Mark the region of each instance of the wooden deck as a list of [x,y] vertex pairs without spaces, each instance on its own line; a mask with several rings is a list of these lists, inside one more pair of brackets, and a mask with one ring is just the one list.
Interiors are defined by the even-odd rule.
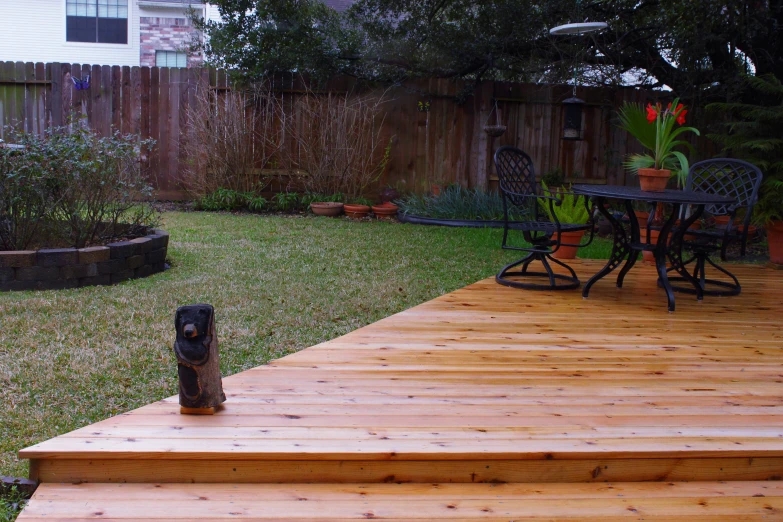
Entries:
[[[374,518],[407,519],[474,518],[505,520],[540,511],[540,520],[582,520],[594,507],[601,520],[627,519],[642,512],[626,510],[629,497],[644,499],[645,512],[655,520],[737,519],[783,520],[782,486],[764,481],[783,479],[783,273],[752,266],[734,267],[744,289],[740,297],[696,299],[678,294],[677,312],[670,314],[652,268],[642,266],[631,271],[622,290],[609,279],[597,283],[587,301],[577,292],[532,292],[503,287],[487,279],[335,339],[263,366],[223,379],[228,400],[223,411],[208,417],[179,415],[177,398],[167,399],[22,450],[20,456],[31,459],[31,475],[45,483],[20,520],[32,520],[62,508],[61,519],[81,519],[90,498],[119,503],[97,518],[135,518],[108,514],[142,497],[179,506],[218,490],[213,517],[229,516],[229,500],[248,503],[244,515],[264,510],[252,500],[282,497],[290,504],[274,504],[286,520]],[[308,503],[289,500],[326,495],[335,502],[328,516]],[[476,508],[456,513],[442,503],[444,491]],[[583,280],[600,266],[593,261],[573,264]],[[491,497],[509,511],[477,510]],[[153,510],[135,513],[138,520],[156,519]],[[657,481],[702,483],[664,487]],[[389,507],[393,497],[412,507]],[[374,497],[381,497],[377,508],[366,508]],[[489,488],[500,483],[512,483],[499,490]],[[92,483],[73,487],[56,483]],[[364,499],[361,487],[373,493]]]

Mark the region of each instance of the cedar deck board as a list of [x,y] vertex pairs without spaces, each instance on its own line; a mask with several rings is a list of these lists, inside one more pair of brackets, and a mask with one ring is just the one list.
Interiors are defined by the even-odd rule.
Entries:
[[[216,482],[214,469],[241,467],[242,477],[232,473],[225,480],[302,482],[308,476],[328,481],[424,480],[446,482],[480,476],[482,480],[532,481],[550,462],[554,473],[544,481],[570,480],[654,480],[676,475],[677,480],[756,480],[783,477],[783,332],[780,328],[783,286],[779,273],[756,266],[732,267],[744,286],[742,295],[728,298],[677,296],[677,312],[669,315],[652,267],[641,266],[630,272],[624,289],[615,289],[611,276],[597,284],[586,301],[579,292],[531,292],[509,288],[484,280],[345,335],[265,365],[224,379],[227,401],[224,409],[210,417],[181,416],[175,396],[25,449],[19,455],[34,460],[39,479],[94,482],[175,480],[189,462],[194,467],[187,480],[199,480],[199,470]],[[598,270],[600,262],[574,262],[583,281]],[[503,471],[480,474],[480,463],[494,463]],[[606,468],[594,477],[584,470]]]
[[391,520],[507,521],[512,520],[589,520],[593,521],[646,520],[660,521],[687,520],[734,521],[743,520],[777,520],[783,513],[783,486],[773,482],[730,483],[552,484],[466,484],[296,485],[251,485],[181,484],[163,485],[119,484],[43,484],[18,520],[25,522],[44,520],[76,521],[81,520],[213,520],[218,519],[311,521],[384,519]]

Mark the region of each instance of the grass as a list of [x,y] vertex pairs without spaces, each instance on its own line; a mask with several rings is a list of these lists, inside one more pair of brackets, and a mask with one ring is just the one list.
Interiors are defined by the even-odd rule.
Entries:
[[24,507],[28,497],[14,486],[4,493],[0,489],[0,522],[13,522]]
[[[350,221],[342,219],[172,212],[164,215],[164,227],[172,234],[169,255],[173,269],[149,278],[127,282],[115,287],[95,287],[60,291],[0,293],[0,405],[0,475],[27,476],[27,463],[16,458],[18,449],[176,393],[176,367],[172,352],[174,312],[179,305],[206,302],[216,306],[222,373],[229,375],[332,338],[496,273],[500,267],[520,255],[500,249],[501,229],[461,229]],[[607,257],[610,242],[599,240],[584,253],[588,256]]]

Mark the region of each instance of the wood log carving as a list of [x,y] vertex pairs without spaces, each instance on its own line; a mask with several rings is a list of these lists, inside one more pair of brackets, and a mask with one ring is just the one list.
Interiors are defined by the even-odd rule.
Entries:
[[215,330],[213,306],[206,304],[198,304],[179,307],[175,316],[176,335],[174,349],[178,364],[180,412],[186,414],[213,414],[226,399],[222,386],[222,381],[219,366],[218,342]]

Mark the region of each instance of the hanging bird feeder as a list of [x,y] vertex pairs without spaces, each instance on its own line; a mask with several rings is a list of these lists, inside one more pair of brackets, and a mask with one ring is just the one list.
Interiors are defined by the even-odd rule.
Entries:
[[576,97],[570,97],[563,101],[565,112],[565,121],[562,139],[576,141],[584,139],[582,128],[583,109],[585,101]]
[[[574,70],[573,91],[572,96],[563,101],[565,116],[564,126],[562,139],[576,141],[584,139],[582,127],[584,100],[578,98],[576,94],[578,74],[579,52],[577,52],[575,58]],[[570,23],[554,27],[548,31],[552,36],[578,36],[603,30],[607,28],[608,24],[604,22],[583,22],[579,23]],[[576,6],[577,16],[579,15],[580,2],[577,0]]]
[[[499,137],[503,135],[507,129],[506,125],[502,125],[500,121],[500,117],[497,100],[495,100],[494,106],[488,115],[487,120],[484,125],[483,129],[490,137],[495,138]],[[489,123],[492,112],[495,112],[496,118],[495,117],[496,123],[493,125]]]

